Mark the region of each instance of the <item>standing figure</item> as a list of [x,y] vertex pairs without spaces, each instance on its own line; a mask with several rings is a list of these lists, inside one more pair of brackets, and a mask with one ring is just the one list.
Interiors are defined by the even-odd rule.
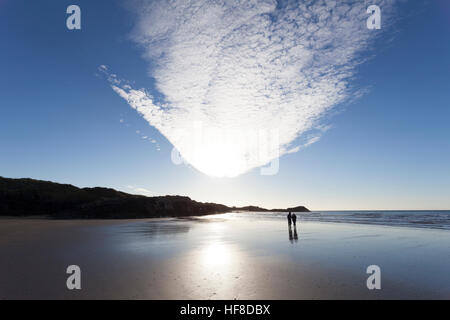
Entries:
[[291,212],[289,212],[287,216],[288,222],[289,227],[291,224]]

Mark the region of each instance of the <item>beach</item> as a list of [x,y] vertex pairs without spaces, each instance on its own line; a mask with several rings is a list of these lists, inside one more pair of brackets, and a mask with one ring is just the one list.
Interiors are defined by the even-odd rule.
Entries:
[[[201,217],[129,220],[50,220],[42,218],[1,218],[0,223],[0,299],[450,299],[450,278],[448,274],[450,263],[450,234],[449,230],[386,225],[376,225],[342,222],[312,221],[299,217],[296,228],[289,229],[284,214],[258,213],[228,213]],[[81,290],[68,290],[66,286],[66,267],[77,264],[81,270]],[[365,284],[369,275],[365,272],[369,265],[378,265],[381,271],[381,290],[369,290]]]

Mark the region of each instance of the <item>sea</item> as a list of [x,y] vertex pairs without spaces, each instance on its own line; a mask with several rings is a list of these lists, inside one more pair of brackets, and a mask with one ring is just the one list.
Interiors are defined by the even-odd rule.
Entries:
[[[415,211],[397,210],[373,210],[369,211],[359,210],[353,211],[314,211],[306,213],[296,213],[298,221],[332,222],[337,223],[349,223],[360,224],[381,225],[403,227],[425,228],[436,229],[450,230],[450,210],[420,210]],[[286,212],[256,212],[252,214],[254,218],[275,219],[286,217]],[[249,214],[236,212],[237,215],[242,214],[246,216]]]

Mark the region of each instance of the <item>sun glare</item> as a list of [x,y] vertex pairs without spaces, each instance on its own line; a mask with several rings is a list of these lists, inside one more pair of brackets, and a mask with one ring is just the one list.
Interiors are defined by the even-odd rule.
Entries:
[[216,242],[218,243],[213,243],[209,245],[202,250],[202,255],[203,259],[202,260],[204,265],[210,267],[222,266],[231,263],[231,257],[230,252],[226,245],[222,243]]

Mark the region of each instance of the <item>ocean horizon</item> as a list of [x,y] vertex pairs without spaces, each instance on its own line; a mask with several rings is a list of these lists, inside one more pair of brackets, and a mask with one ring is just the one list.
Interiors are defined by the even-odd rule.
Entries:
[[[319,210],[321,211],[301,212],[296,214],[299,220],[308,221],[345,223],[366,224],[404,227],[437,229],[450,230],[450,210]],[[286,218],[286,212],[252,212],[255,216],[262,215],[265,217],[282,218]]]

